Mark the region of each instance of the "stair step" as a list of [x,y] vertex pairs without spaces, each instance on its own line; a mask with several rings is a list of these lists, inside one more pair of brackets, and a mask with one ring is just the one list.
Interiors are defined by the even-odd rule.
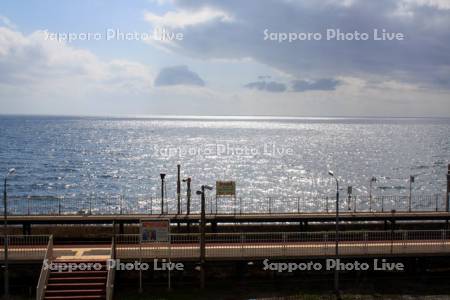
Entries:
[[75,294],[79,295],[83,294],[88,295],[99,295],[97,294],[103,295],[107,292],[106,291],[105,289],[87,289],[79,290],[70,289],[66,290],[47,290],[46,293],[47,296],[56,296],[68,294]]
[[56,281],[70,282],[70,281],[74,282],[83,281],[89,281],[93,282],[100,281],[106,281],[108,277],[104,276],[96,277],[89,276],[85,276],[83,277],[50,277],[48,281],[50,283],[52,283]]
[[105,265],[107,261],[105,260],[90,260],[70,259],[56,259],[51,262],[58,263],[89,263],[93,264],[94,263],[98,263],[104,265]]
[[99,288],[105,287],[105,283],[51,283],[47,284],[47,290],[51,290],[70,289],[83,289],[91,287],[92,288],[98,287]]
[[78,295],[76,296],[46,296],[45,295],[44,300],[75,300],[92,299],[104,299],[107,297],[100,295]]
[[82,277],[87,276],[85,277],[94,276],[105,276],[107,275],[107,271],[106,270],[103,270],[99,271],[77,271],[67,272],[69,271],[63,272],[51,272],[49,275],[50,278],[52,278],[52,276],[59,277],[69,277],[67,278],[76,277]]

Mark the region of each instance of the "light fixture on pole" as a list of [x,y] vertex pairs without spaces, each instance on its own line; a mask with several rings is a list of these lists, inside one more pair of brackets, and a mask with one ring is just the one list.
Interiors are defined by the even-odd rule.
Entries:
[[377,181],[376,177],[372,177],[370,181],[369,190],[369,211],[372,211],[372,184]]
[[[338,237],[339,231],[339,182],[333,171],[329,170],[328,174],[334,178],[336,183],[336,210],[335,231],[335,254],[336,264],[338,264],[339,258],[339,235]],[[334,287],[337,299],[340,299],[339,286],[339,273],[338,268],[335,268],[334,279]]]
[[205,244],[205,229],[206,225],[205,212],[205,190],[210,190],[214,189],[210,186],[206,185],[202,185],[200,190],[196,192],[197,195],[201,195],[201,214],[200,223],[201,221],[200,228],[200,278],[201,288],[204,289],[205,287],[205,257],[206,253]]
[[165,180],[164,182],[166,174],[162,173],[160,174],[161,182],[161,214],[164,214],[164,192]]
[[14,168],[9,170],[4,179],[4,193],[3,197],[4,211],[4,258],[5,262],[4,277],[4,297],[5,299],[9,299],[9,275],[8,262],[9,264],[8,257],[8,236],[7,231],[8,233],[7,212],[7,181],[8,177],[13,175],[16,171]]

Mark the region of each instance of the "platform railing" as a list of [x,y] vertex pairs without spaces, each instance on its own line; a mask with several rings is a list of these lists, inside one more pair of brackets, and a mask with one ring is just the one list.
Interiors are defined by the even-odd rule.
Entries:
[[48,240],[48,243],[43,263],[40,274],[39,279],[36,290],[36,300],[40,300],[44,299],[45,292],[48,280],[50,270],[46,267],[46,264],[50,264],[52,262],[53,258],[53,236],[51,235]]
[[[244,233],[206,233],[206,257],[211,259],[228,258],[276,258],[299,257],[333,256],[335,252],[335,232],[266,232]],[[400,230],[398,231],[349,231],[339,232],[339,253],[344,256],[390,255],[427,254],[450,254],[450,230],[418,230],[412,231]],[[170,254],[173,259],[195,259],[199,258],[200,237],[198,233],[191,233],[187,234],[171,234],[171,244],[170,251],[167,243],[140,244],[139,235],[117,235],[118,258],[129,258],[141,257],[145,258],[167,258]]]
[[[26,197],[8,196],[8,215],[105,215],[144,214],[157,215],[161,214],[161,200],[157,197],[128,197],[120,195],[97,198],[95,197],[79,198],[48,196],[36,196]],[[335,209],[336,198],[324,196],[309,197],[295,196],[291,197],[272,196],[268,197],[248,197],[226,198],[207,197],[205,210],[207,214],[228,214],[232,215],[261,213],[262,214],[321,212],[333,213]],[[340,200],[340,211],[345,212],[390,212],[394,210],[400,212],[445,211],[446,205],[446,195],[437,194],[429,195],[412,195],[410,200],[409,195],[379,195],[375,196],[361,195],[350,195],[342,194]],[[168,197],[165,201],[164,213],[177,214],[176,197]],[[192,205],[190,210],[191,214],[198,214],[200,210],[198,197],[192,197],[191,201]],[[180,214],[186,214],[185,200],[182,196]],[[2,208],[2,203],[0,203],[0,211]]]
[[[45,255],[48,243],[49,243],[49,235],[7,235],[8,253],[8,258],[11,260],[21,260],[25,259],[32,260],[41,260]],[[4,259],[4,250],[1,246],[0,253],[0,259]],[[0,236],[0,245],[4,245],[5,236]]]

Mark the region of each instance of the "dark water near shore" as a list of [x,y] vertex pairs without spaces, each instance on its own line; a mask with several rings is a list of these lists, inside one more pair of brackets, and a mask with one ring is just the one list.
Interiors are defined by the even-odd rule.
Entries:
[[113,198],[123,194],[125,203],[137,203],[160,194],[159,172],[167,173],[167,196],[174,200],[176,187],[176,163],[182,163],[182,176],[191,176],[194,189],[205,183],[214,185],[215,180],[236,180],[238,197],[245,198],[245,205],[254,210],[259,210],[265,197],[283,198],[301,197],[305,209],[323,206],[321,198],[334,195],[335,186],[327,171],[332,168],[339,177],[342,187],[353,186],[354,195],[368,195],[369,179],[374,175],[377,179],[373,191],[373,195],[409,195],[409,175],[417,175],[412,189],[414,194],[445,194],[445,176],[450,156],[450,119],[309,118],[305,119],[285,119],[169,118],[121,118],[0,116],[0,170],[5,173],[11,167],[17,168],[17,174],[9,180],[9,194],[13,197],[62,197],[78,201],[90,198]]

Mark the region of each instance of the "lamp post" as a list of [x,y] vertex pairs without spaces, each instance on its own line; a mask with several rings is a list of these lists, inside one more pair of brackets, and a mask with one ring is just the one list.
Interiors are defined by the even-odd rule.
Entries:
[[[339,239],[338,235],[339,231],[339,182],[333,171],[329,170],[328,174],[334,178],[336,183],[336,217],[335,224],[336,222],[335,231],[335,256],[336,262],[338,265],[339,257],[339,249],[338,247],[339,243]],[[334,287],[337,299],[340,299],[339,286],[339,273],[338,268],[335,268],[334,279]]]
[[[180,174],[180,169],[181,167],[179,163],[177,166],[177,214],[180,214],[181,212],[181,191]],[[180,224],[179,222],[178,225]]]
[[411,212],[412,208],[412,182],[413,184],[415,180],[415,176],[411,175],[409,181],[410,184],[409,189],[409,212]]
[[372,177],[370,181],[369,190],[369,210],[371,213],[372,207],[372,184],[377,181],[376,177]]
[[196,192],[197,195],[201,195],[201,211],[200,238],[200,274],[201,288],[204,289],[205,287],[205,251],[205,227],[206,223],[205,216],[205,189],[210,190],[214,189],[210,186],[206,185],[202,185],[200,190]]
[[190,214],[190,210],[191,194],[191,178],[189,177],[182,180],[184,182],[186,182],[187,186],[187,190],[186,194],[187,198],[186,209],[186,214],[188,215]]
[[7,181],[8,177],[14,174],[16,170],[14,169],[10,169],[6,175],[4,179],[4,193],[3,197],[4,209],[4,258],[5,262],[4,277],[4,297],[5,299],[9,299],[9,280],[8,259],[8,244],[7,225],[8,227],[7,218]]
[[161,214],[164,214],[164,186],[165,182],[164,181],[166,174],[162,173],[160,174],[161,182]]

